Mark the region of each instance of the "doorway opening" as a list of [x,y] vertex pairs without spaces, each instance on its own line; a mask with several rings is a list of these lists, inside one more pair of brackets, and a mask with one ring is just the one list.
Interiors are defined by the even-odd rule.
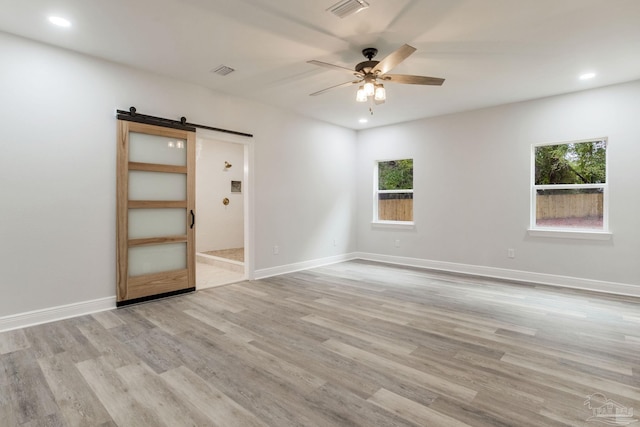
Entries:
[[196,289],[202,289],[225,285],[248,279],[251,265],[249,257],[250,252],[248,219],[249,205],[249,161],[250,145],[246,138],[210,131],[202,131],[198,129],[196,141],[196,209],[197,213],[196,242]]

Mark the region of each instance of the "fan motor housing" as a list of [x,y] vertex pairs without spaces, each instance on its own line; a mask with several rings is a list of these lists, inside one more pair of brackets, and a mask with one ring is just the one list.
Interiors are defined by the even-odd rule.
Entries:
[[370,60],[368,61],[364,61],[356,65],[355,70],[357,72],[361,72],[365,74],[369,73],[379,62],[380,61],[374,61]]

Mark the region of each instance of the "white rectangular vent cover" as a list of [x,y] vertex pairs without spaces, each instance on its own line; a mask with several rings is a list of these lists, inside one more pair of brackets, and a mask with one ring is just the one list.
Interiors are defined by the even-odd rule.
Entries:
[[341,18],[344,18],[348,16],[356,13],[360,11],[369,7],[369,5],[366,1],[362,0],[342,0],[337,3],[326,10]]
[[223,65],[220,66],[212,70],[212,73],[219,74],[217,75],[225,76],[235,71],[233,68]]

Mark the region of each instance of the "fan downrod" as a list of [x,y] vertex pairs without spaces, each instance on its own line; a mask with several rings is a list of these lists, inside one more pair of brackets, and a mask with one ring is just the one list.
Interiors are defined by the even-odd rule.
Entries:
[[369,47],[371,48],[366,48],[362,50],[362,52],[363,56],[367,58],[370,61],[377,55],[378,51],[376,48],[373,48]]

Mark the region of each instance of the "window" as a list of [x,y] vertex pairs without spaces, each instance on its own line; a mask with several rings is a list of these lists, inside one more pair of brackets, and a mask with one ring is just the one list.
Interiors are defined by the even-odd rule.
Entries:
[[374,177],[374,222],[385,223],[413,223],[413,159],[402,159],[400,160],[380,161],[376,162]]
[[533,146],[533,161],[531,230],[547,230],[582,231],[604,232],[608,231],[607,216],[607,169],[606,164],[607,138],[563,143],[537,145]]

